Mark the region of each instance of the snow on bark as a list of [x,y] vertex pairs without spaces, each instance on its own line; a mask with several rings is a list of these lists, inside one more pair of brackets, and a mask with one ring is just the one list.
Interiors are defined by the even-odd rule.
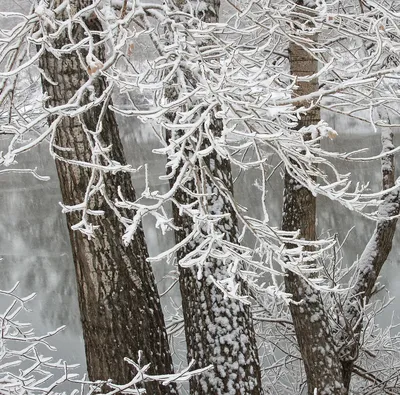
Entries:
[[[341,357],[344,367],[346,388],[350,387],[351,371],[358,356],[361,338],[360,337],[363,327],[363,313],[364,307],[369,301],[371,297],[380,272],[390,253],[398,219],[396,216],[400,214],[400,193],[398,189],[386,194],[378,210],[381,219],[377,223],[374,232],[366,246],[358,261],[358,268],[353,288],[351,290],[343,309],[343,329],[338,336],[339,338],[338,342],[342,345],[341,350]],[[393,140],[393,132],[387,128],[381,131],[382,154],[387,154],[381,158],[382,186],[384,190],[390,190],[395,184],[395,174],[394,155],[387,153],[394,149]]]
[[[85,344],[88,372],[91,379],[112,379],[121,383],[130,381],[134,374],[130,366],[124,362],[124,356],[137,360],[139,351],[143,350],[142,364],[151,363],[150,373],[155,374],[172,372],[172,364],[162,311],[152,270],[147,261],[148,254],[143,231],[140,226],[132,242],[126,246],[121,241],[126,229],[108,203],[118,199],[118,188],[127,199],[135,201],[135,193],[129,173],[119,171],[115,174],[77,165],[71,161],[91,163],[94,159],[100,166],[108,160],[126,164],[117,124],[114,115],[107,107],[111,100],[85,111],[79,116],[49,116],[49,123],[54,122],[54,152],[64,205],[70,207],[84,201],[87,206],[87,220],[95,231],[93,237],[88,237],[82,232],[74,231],[73,227],[82,220],[81,212],[77,210],[68,212],[67,219],[77,277],[79,301]],[[89,61],[86,71],[83,66],[85,50],[70,51],[71,39],[77,42],[85,39],[85,31],[76,24],[60,30],[48,44],[53,46],[41,56],[40,65],[46,76],[42,80],[43,88],[49,97],[47,104],[49,108],[65,104],[88,80],[92,88],[82,95],[82,105],[102,95],[107,88],[106,80],[98,75]],[[157,383],[146,383],[145,388],[151,394],[175,394],[175,384],[164,385]],[[100,22],[93,15],[80,21],[92,33],[93,45],[99,40]],[[104,48],[96,44],[91,55],[98,67],[104,62]],[[80,0],[72,3],[75,13],[92,2]],[[96,136],[105,149],[99,146],[94,150]],[[66,53],[55,56],[59,48],[64,48]],[[127,217],[135,214],[126,210],[123,214]],[[104,217],[94,214],[97,212],[105,213]],[[97,183],[104,185],[96,189]]]
[[[197,369],[212,364],[214,369],[190,380],[190,388],[191,394],[199,395],[204,394],[262,394],[260,367],[258,357],[258,352],[253,325],[250,306],[235,298],[227,297],[216,283],[223,283],[232,276],[236,277],[233,282],[241,285],[239,292],[244,291],[244,286],[238,276],[229,269],[234,257],[223,259],[214,258],[212,253],[198,266],[180,267],[180,281],[188,356],[188,360],[195,359]],[[213,151],[203,159],[203,163],[198,162],[194,164],[189,181],[181,187],[175,197],[180,205],[195,205],[213,220],[212,223],[205,221],[201,228],[202,235],[178,250],[177,256],[180,261],[197,248],[210,231],[223,242],[238,243],[238,228],[236,215],[230,203],[212,179],[204,174],[201,167],[206,166],[211,175],[221,181],[229,191],[233,190],[230,162]],[[190,234],[194,226],[192,218],[175,205],[174,210],[174,220],[179,229],[176,233],[176,242],[181,242]],[[210,131],[216,138],[221,132],[223,123],[214,118],[210,124]],[[203,150],[211,143],[199,131],[193,139],[194,146],[197,139],[203,139]],[[199,201],[192,195],[203,192],[204,199]],[[185,154],[190,156],[193,148],[189,146]],[[221,250],[217,243],[211,247],[215,251]]]
[[[292,295],[292,301],[289,306],[300,351],[305,368],[309,395],[319,394],[324,395],[347,393],[343,384],[341,363],[337,353],[331,332],[329,322],[320,292],[311,285],[308,280],[292,268],[285,277],[285,291]],[[285,177],[284,199],[282,219],[282,229],[286,231],[300,231],[299,238],[312,241],[316,239],[315,231],[316,221],[316,199],[312,192],[302,185],[286,172]],[[289,59],[291,75],[298,77],[306,77],[318,74],[318,61],[312,55],[312,41],[316,42],[318,38],[316,34],[309,38],[307,49],[294,43],[289,44]],[[300,104],[310,109],[302,114],[297,126],[298,130],[320,123],[320,109],[315,106],[310,107],[310,103],[305,102]],[[318,90],[318,78],[314,78],[297,82],[298,87],[295,93],[300,96],[307,95]],[[306,16],[293,21],[299,25],[307,20]],[[298,1],[297,4],[307,6],[311,3]],[[308,133],[303,137],[306,141],[312,136]],[[294,170],[297,165],[293,160],[291,164]],[[290,249],[297,245],[288,245]]]
[[[214,110],[208,120],[190,136],[185,137],[185,132],[180,130],[173,132],[167,130],[167,142],[172,143],[178,139],[184,139],[182,146],[177,145],[176,150],[170,157],[174,177],[170,178],[171,188],[175,183],[178,172],[175,166],[182,169],[185,161],[191,162],[186,179],[175,194],[176,203],[173,207],[174,224],[179,228],[175,231],[176,242],[180,243],[191,234],[195,225],[199,226],[199,234],[181,247],[176,253],[179,263],[179,277],[188,354],[188,360],[195,360],[195,367],[200,368],[213,364],[213,369],[190,379],[190,391],[192,395],[214,394],[219,395],[250,394],[255,395],[262,394],[261,375],[258,353],[250,306],[241,301],[239,295],[244,293],[244,286],[237,272],[237,263],[234,256],[218,258],[218,253],[224,249],[220,246],[225,242],[238,244],[238,223],[235,211],[231,205],[230,201],[216,184],[217,180],[223,184],[225,190],[233,195],[233,187],[230,161],[220,156],[212,145],[213,140],[221,137],[224,126]],[[218,22],[219,4],[218,0],[196,4],[197,16],[206,22]],[[213,240],[208,243],[208,253],[201,250],[202,244],[211,232]],[[177,99],[178,92],[173,89],[169,89],[169,100]],[[176,156],[179,152],[184,157],[176,164]],[[195,220],[188,212],[197,212]],[[189,256],[193,256],[192,262],[187,264]],[[183,9],[183,3],[177,4]],[[185,76],[190,81],[190,75]],[[200,157],[199,151],[204,152]],[[195,253],[200,255],[198,260]]]

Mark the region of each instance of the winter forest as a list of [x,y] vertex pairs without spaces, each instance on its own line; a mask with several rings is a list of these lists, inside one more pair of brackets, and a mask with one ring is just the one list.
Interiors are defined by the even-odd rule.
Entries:
[[396,170],[400,116],[400,1],[387,0],[0,0],[0,395],[91,394],[206,395],[345,395],[400,394],[399,264],[400,236],[395,227],[400,213],[400,179]]

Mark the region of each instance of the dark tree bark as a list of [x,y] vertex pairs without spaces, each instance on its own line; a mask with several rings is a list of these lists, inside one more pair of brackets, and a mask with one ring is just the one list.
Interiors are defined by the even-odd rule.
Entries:
[[[321,295],[308,284],[307,280],[293,272],[288,272],[285,280],[286,292],[293,294],[293,300],[299,304],[292,303],[290,307],[298,343],[305,367],[309,395],[313,395],[316,387],[319,394],[347,394],[350,389],[351,378],[358,356],[363,326],[362,314],[364,304],[369,301],[381,269],[391,250],[397,219],[388,219],[388,217],[399,215],[400,210],[399,191],[387,193],[379,210],[383,220],[378,221],[374,233],[360,258],[359,265],[360,269],[355,285],[343,306],[337,306],[337,312],[345,326],[341,333],[332,333]],[[315,227],[316,201],[309,190],[302,186],[286,172],[285,183],[283,218],[283,229],[293,231],[300,230],[300,236],[308,240],[315,240]],[[318,72],[318,63],[305,48],[292,43],[289,49],[290,73],[295,76],[308,76]],[[382,158],[382,168],[383,190],[393,187],[395,178],[393,155],[388,154]],[[318,108],[314,108],[301,118],[298,128],[318,123],[320,119]],[[300,96],[318,90],[318,80],[307,82],[297,82],[298,88],[296,93]],[[387,129],[382,132],[382,153],[387,153],[394,148],[392,141],[393,135]],[[303,1],[298,0],[296,4],[304,6]],[[293,171],[297,163],[293,160]],[[306,105],[311,103],[300,103]]]
[[[351,374],[358,356],[363,326],[362,314],[364,305],[369,302],[381,270],[392,248],[392,244],[398,220],[397,218],[389,219],[388,218],[397,216],[400,212],[400,195],[398,190],[386,194],[380,207],[379,212],[382,217],[377,223],[373,234],[370,239],[359,260],[359,271],[355,285],[352,289],[349,297],[342,310],[344,315],[345,329],[340,339],[343,344],[341,355],[345,386],[349,390],[351,381]],[[391,188],[395,185],[395,171],[394,158],[393,154],[387,154],[389,152],[395,148],[393,144],[393,132],[387,129],[382,131],[381,137],[382,145],[382,153],[387,155],[381,159],[382,185],[383,190],[387,190]]]
[[[285,290],[292,295],[294,303],[290,303],[290,310],[298,344],[304,365],[307,378],[308,394],[313,395],[316,388],[321,395],[336,394],[346,394],[342,380],[342,369],[340,360],[335,348],[321,294],[310,285],[307,280],[294,272],[288,271],[285,278]],[[282,229],[288,231],[295,231],[300,230],[300,237],[309,240],[315,240],[315,223],[316,203],[315,198],[308,189],[302,186],[286,172],[285,181]]]
[[[190,392],[197,395],[218,394],[262,394],[260,365],[250,306],[231,298],[226,298],[211,279],[221,280],[229,276],[226,263],[211,257],[200,271],[197,267],[179,268],[186,340],[188,352],[188,360],[195,359],[197,368],[214,365],[213,370],[192,378],[190,382]],[[189,190],[196,191],[195,179],[200,180],[200,166],[206,166],[211,177],[206,177],[207,198],[206,209],[209,214],[229,214],[229,216],[219,220],[214,226],[214,231],[222,235],[224,240],[234,243],[238,243],[238,227],[236,215],[227,197],[222,191],[232,194],[233,187],[230,162],[213,152],[206,157],[203,164],[197,163],[191,181],[184,186]],[[176,241],[181,243],[193,230],[193,219],[185,214],[180,214],[178,208],[174,206],[174,220],[179,229],[176,233]],[[196,248],[201,240],[195,240],[180,249],[177,254],[178,259],[182,259]],[[175,197],[180,204],[193,203],[194,199],[184,189],[180,189]],[[211,127],[215,136],[220,133],[222,126],[221,122],[214,119]]]
[[[188,361],[195,359],[197,368],[213,365],[213,370],[190,379],[190,391],[191,395],[228,394],[247,394],[258,395],[263,393],[261,385],[261,374],[257,347],[250,306],[231,298],[225,298],[222,292],[211,279],[220,280],[229,277],[228,268],[222,260],[210,258],[200,271],[200,277],[198,267],[183,268],[179,266],[179,277],[188,354]],[[214,150],[201,161],[197,161],[188,171],[192,172],[189,182],[179,189],[175,197],[180,204],[194,203],[195,199],[189,192],[195,192],[202,182],[202,188],[207,194],[207,200],[202,202],[204,210],[209,214],[230,214],[214,224],[214,231],[220,234],[224,240],[238,244],[238,223],[235,212],[227,196],[233,195],[233,186],[230,161],[221,157]],[[173,206],[174,222],[180,229],[175,233],[177,244],[185,239],[193,229],[193,219],[184,212],[180,213],[178,207]],[[217,22],[220,4],[219,0],[211,1],[207,0],[207,8],[202,10],[201,18],[207,22]],[[192,139],[185,152],[189,158],[194,151],[198,141],[202,138],[202,149],[209,147],[210,143],[204,131],[199,130]],[[179,260],[191,253],[201,242],[201,238],[189,243],[178,250],[177,256]],[[210,131],[214,137],[220,136],[223,128],[222,121],[213,116],[210,126]],[[167,131],[167,139],[176,137]],[[179,1],[176,6],[182,7],[185,2]],[[175,179],[171,179],[171,187],[174,183]],[[202,229],[206,236],[208,230]],[[178,131],[178,138],[182,133]]]
[[[126,247],[122,242],[124,228],[104,199],[105,194],[113,202],[117,197],[117,187],[121,188],[122,193],[127,200],[135,201],[135,193],[129,173],[120,172],[116,174],[104,173],[104,192],[94,194],[89,203],[91,209],[104,210],[105,216],[90,216],[90,221],[96,226],[95,237],[89,238],[70,228],[81,220],[79,212],[67,213],[67,220],[77,277],[79,301],[85,344],[88,372],[90,379],[111,379],[121,384],[131,380],[136,372],[122,358],[127,357],[137,361],[139,350],[143,350],[142,365],[151,362],[150,373],[161,374],[172,372],[172,364],[162,311],[151,267],[146,261],[148,253],[143,231],[141,226],[137,231],[132,242]],[[88,73],[81,65],[76,52],[56,58],[50,51],[45,51],[39,64],[48,78],[42,78],[43,88],[50,98],[47,103],[50,108],[65,104],[88,79]],[[87,130],[94,131],[101,116],[101,106],[96,106],[78,117],[63,117],[55,131],[54,141],[56,154],[65,159],[91,162],[91,137]],[[87,168],[70,164],[59,158],[56,163],[64,205],[74,205],[83,201],[92,171]],[[126,162],[117,124],[113,113],[106,108],[103,118],[100,139],[104,146],[111,146],[110,158],[122,164]],[[176,394],[175,384],[166,386],[156,383],[146,383],[145,387],[148,394]],[[101,31],[101,23],[93,16],[84,21],[87,27],[95,36]],[[106,87],[106,81],[100,76],[94,76],[95,95],[99,97]],[[66,31],[53,42],[55,49],[71,43]],[[74,40],[79,41],[85,37],[83,30],[75,25],[72,32]],[[78,0],[73,3],[77,11],[92,3],[90,0]],[[104,48],[99,45],[96,54],[100,61],[104,61]],[[134,214],[126,211],[122,214],[129,218]],[[98,181],[99,173],[95,171],[94,181]],[[81,104],[88,101],[88,91]]]
[[[339,357],[336,352],[321,294],[310,285],[306,279],[292,271],[288,271],[285,278],[285,290],[292,295],[292,300],[296,303],[290,303],[290,310],[292,317],[299,348],[303,361],[307,378],[308,394],[313,395],[315,389],[322,395],[346,393],[342,378],[342,369]],[[300,238],[312,241],[316,239],[316,199],[309,190],[298,182],[286,171],[285,180],[282,229],[286,231],[300,231]],[[300,77],[312,75],[318,73],[318,61],[303,47],[291,42],[289,46],[289,58],[291,75]],[[297,128],[317,124],[320,120],[320,111],[318,107],[314,107],[301,117]],[[301,96],[318,90],[318,78],[308,82],[296,81],[297,86],[296,95]],[[297,164],[293,159],[293,166],[291,170],[295,172]],[[311,103],[298,103],[299,108],[303,105],[309,106]],[[317,36],[307,37],[316,42]],[[303,5],[303,0],[298,0],[296,4]],[[305,139],[311,138],[306,135]]]

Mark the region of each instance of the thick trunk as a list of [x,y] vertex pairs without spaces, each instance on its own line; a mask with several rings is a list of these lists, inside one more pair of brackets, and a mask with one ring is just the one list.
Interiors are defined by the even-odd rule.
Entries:
[[[139,228],[132,242],[126,248],[122,243],[124,228],[106,202],[102,194],[106,194],[111,201],[118,199],[116,188],[120,187],[123,195],[129,201],[135,201],[135,193],[129,173],[120,172],[116,174],[104,173],[104,192],[94,194],[89,203],[91,209],[106,211],[104,216],[90,216],[90,222],[99,227],[95,232],[95,237],[89,238],[77,231],[72,231],[71,227],[80,221],[80,212],[66,214],[77,277],[79,301],[85,344],[88,372],[90,379],[111,379],[115,382],[124,383],[132,379],[135,372],[123,359],[127,357],[137,361],[139,350],[143,350],[142,365],[151,362],[150,372],[154,374],[168,373],[172,371],[172,364],[162,311],[152,271],[146,260],[148,256],[143,230]],[[66,103],[89,77],[81,65],[76,53],[56,57],[48,50],[41,58],[41,67],[54,85],[43,78],[43,90],[49,95],[48,106],[53,107]],[[79,117],[64,117],[57,127],[54,135],[55,152],[64,159],[92,162],[91,136],[87,131],[95,131],[101,110],[99,106],[87,111]],[[58,159],[56,163],[64,205],[74,205],[84,201],[85,193],[91,176],[98,182],[99,174],[86,168],[70,164]],[[106,109],[102,124],[100,139],[104,146],[111,146],[109,157],[122,164],[126,162],[114,114]],[[145,387],[149,394],[167,394],[176,393],[174,385],[166,386],[156,383],[147,383]],[[96,97],[105,90],[105,80],[98,76],[94,83]],[[101,31],[101,26],[97,18],[91,18],[85,22],[91,31]],[[53,43],[55,48],[60,48],[70,42],[65,32]],[[76,27],[72,32],[76,41],[84,37],[83,31]],[[75,3],[78,10],[91,2],[83,0]],[[104,61],[103,48],[96,53],[99,59]],[[132,213],[124,212],[125,217],[131,217]]]
[[[185,268],[179,267],[179,275],[188,357],[188,361],[195,359],[197,368],[213,365],[213,369],[190,380],[190,395],[210,395],[237,394],[258,395],[263,393],[261,385],[261,373],[258,356],[258,352],[250,306],[231,298],[226,298],[220,289],[214,284],[213,279],[218,280],[229,278],[227,262],[210,257],[200,270],[196,267]],[[212,178],[217,179],[229,193],[233,195],[233,186],[230,162],[213,151],[200,162],[196,162],[190,169],[192,173],[190,180],[177,193],[175,197],[180,204],[194,203],[194,198],[186,191],[207,193],[207,200],[197,204],[203,204],[203,210],[210,215],[229,214],[229,216],[215,222],[213,231],[221,235],[222,239],[234,243],[238,243],[238,227],[236,215],[229,201],[219,189]],[[194,224],[192,218],[174,206],[173,210],[174,222],[180,229],[176,232],[176,242],[180,242],[192,232]],[[219,0],[206,0],[206,6],[198,16],[206,22],[217,23],[220,4]],[[202,149],[209,147],[210,143],[203,130],[198,130],[185,152],[188,157],[193,153],[199,138],[203,139]],[[180,248],[177,254],[179,260],[185,257],[195,249],[201,241],[201,237]],[[223,126],[222,122],[213,117],[209,127],[211,134],[216,137],[220,136]],[[205,171],[201,166],[206,166],[212,177],[205,176]],[[202,230],[205,237],[210,230],[204,226]],[[174,137],[167,130],[167,139]],[[178,7],[184,6],[184,2],[178,1]],[[177,93],[172,91],[171,98]],[[177,136],[181,136],[181,132],[177,131]],[[175,180],[171,179],[171,186]]]
[[[197,267],[185,268],[180,267],[180,285],[185,325],[185,330],[188,353],[188,360],[194,359],[198,368],[213,364],[214,368],[210,371],[192,378],[190,384],[191,394],[262,394],[260,369],[257,348],[250,307],[235,299],[225,297],[211,279],[221,280],[229,277],[227,263],[210,257],[200,271]],[[202,178],[207,192],[206,212],[211,215],[230,214],[214,224],[214,232],[220,234],[224,240],[234,243],[238,243],[238,228],[236,215],[229,201],[209,177]],[[221,182],[228,191],[232,192],[233,188],[230,162],[214,152],[204,159],[204,164],[213,176]],[[177,243],[181,241],[190,234],[193,228],[193,221],[190,216],[180,214],[178,208],[174,206],[174,222],[181,229],[176,232]],[[196,240],[178,250],[178,259],[182,259],[196,248],[200,240]],[[179,203],[183,204],[193,202],[193,198],[182,189],[175,195]],[[202,180],[198,163],[191,182],[184,186],[191,191],[196,191],[195,179]],[[214,123],[210,127],[216,137],[221,131],[222,123],[214,119]],[[207,235],[207,229],[203,229],[204,235]]]
[[[317,395],[338,394],[345,394],[342,376],[342,367],[338,356],[336,352],[321,294],[310,285],[307,280],[294,272],[288,271],[285,280],[286,292],[290,293],[294,302],[290,304],[290,310],[301,355],[304,363],[307,380],[308,391],[309,395],[314,395],[317,388]],[[282,229],[286,231],[295,231],[300,230],[300,237],[310,241],[315,240],[316,208],[316,199],[308,189],[300,184],[286,172],[285,178],[284,201],[283,210]],[[314,75],[318,70],[318,62],[305,48],[290,42],[289,51],[289,56],[291,75],[300,77]],[[319,108],[313,108],[300,118],[298,129],[320,122],[320,113]],[[298,88],[295,94],[302,96],[318,90],[318,79],[307,82],[297,81]],[[298,105],[309,106],[310,103],[302,103]],[[293,161],[293,169],[298,165]],[[311,37],[316,42],[317,36]],[[299,0],[298,4],[303,5]],[[305,139],[310,137],[305,135]]]

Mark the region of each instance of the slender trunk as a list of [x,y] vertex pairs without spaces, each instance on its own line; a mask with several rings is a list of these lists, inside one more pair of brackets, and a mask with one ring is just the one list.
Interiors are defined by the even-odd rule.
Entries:
[[[261,376],[257,346],[250,306],[235,299],[225,297],[213,281],[229,278],[227,262],[210,257],[202,268],[194,267],[187,268],[179,267],[179,276],[188,356],[188,360],[195,359],[197,368],[213,365],[213,369],[201,375],[191,378],[190,391],[191,395],[245,394],[262,395]],[[230,214],[219,220],[213,224],[213,231],[221,236],[223,240],[238,244],[238,223],[235,212],[228,199],[216,184],[220,182],[229,194],[233,194],[233,186],[230,162],[213,151],[192,167],[190,179],[177,193],[175,197],[180,204],[194,203],[195,199],[190,192],[202,191],[208,197],[201,202],[206,213],[210,215]],[[191,217],[175,206],[173,210],[174,222],[180,229],[176,232],[176,242],[180,242],[191,233],[194,225]],[[206,22],[218,22],[219,0],[211,1],[207,2],[207,8],[202,10],[202,19]],[[203,130],[199,129],[185,153],[190,157],[200,139],[202,139],[202,149],[209,147],[210,143]],[[179,261],[190,253],[202,242],[201,237],[182,247],[177,253]],[[209,127],[211,134],[216,137],[220,136],[223,128],[223,123],[214,116]],[[202,228],[205,237],[211,229]],[[167,131],[167,138],[175,137]],[[172,179],[171,185],[176,181]]]
[[[357,360],[363,326],[362,314],[364,305],[369,302],[379,275],[382,268],[392,248],[392,244],[397,224],[397,218],[391,219],[386,218],[397,216],[400,212],[400,194],[398,190],[386,194],[379,208],[379,212],[383,218],[377,222],[374,232],[363,252],[359,260],[359,272],[355,285],[352,289],[349,297],[343,308],[344,320],[346,324],[345,331],[341,339],[343,346],[341,353],[346,388],[350,389],[351,375],[355,361]],[[387,190],[391,188],[395,185],[395,174],[394,157],[392,153],[383,157],[381,161],[382,183],[383,190]],[[393,134],[391,130],[386,129],[382,131],[381,139],[382,143],[382,154],[387,153],[395,148],[393,144]]]
[[[294,272],[288,271],[285,278],[285,284],[286,292],[291,294],[294,302],[289,305],[298,344],[306,372],[308,391],[308,395],[314,395],[314,389],[318,390],[317,395],[340,394],[345,394],[344,387],[342,383],[342,370],[339,356],[336,352],[321,294],[305,279]],[[309,240],[315,240],[315,198],[307,188],[303,187],[286,173],[285,182],[282,229],[288,231],[300,230],[300,237]]]
[[[292,271],[288,271],[285,280],[286,292],[291,293],[294,303],[289,304],[300,352],[304,363],[307,378],[308,394],[313,395],[316,388],[318,395],[339,394],[346,394],[342,377],[342,368],[339,357],[336,352],[321,294],[304,278]],[[316,239],[316,200],[310,191],[286,173],[285,182],[282,229],[286,231],[295,231],[300,230],[300,237],[311,241]],[[290,42],[289,51],[289,58],[291,75],[300,77],[314,75],[318,70],[318,62],[305,48]],[[320,109],[315,107],[301,117],[298,128],[315,124],[320,121]],[[316,77],[313,81],[305,82],[297,81],[298,88],[296,92],[299,96],[306,95],[319,89]],[[294,170],[297,163],[292,161]],[[317,36],[311,37],[315,43]],[[299,0],[297,4],[302,5],[303,1]],[[305,139],[311,138],[306,135]]]
[[[377,222],[374,232],[366,246],[358,262],[359,272],[355,284],[343,306],[339,306],[340,313],[342,313],[344,326],[338,336],[341,345],[340,356],[342,361],[344,382],[345,387],[349,392],[351,383],[352,373],[359,354],[361,335],[363,328],[363,316],[364,307],[369,301],[371,297],[381,270],[392,248],[392,244],[397,224],[397,218],[387,219],[389,217],[396,217],[400,212],[400,192],[396,190],[386,194],[379,208],[379,213],[383,218]],[[381,158],[382,189],[387,190],[395,186],[395,168],[394,155],[388,153],[394,149],[392,130],[385,127],[381,131],[382,154],[387,154]],[[388,125],[390,124],[390,117],[387,109],[377,107],[378,115],[381,120],[385,120]],[[364,7],[370,8],[360,1],[360,11],[364,13]]]
[[[130,201],[135,201],[135,193],[129,173],[120,172],[116,174],[104,173],[104,190],[93,195],[89,203],[91,209],[104,210],[104,216],[90,216],[90,221],[98,228],[90,239],[80,232],[71,230],[72,226],[80,221],[80,212],[67,213],[67,220],[77,277],[79,302],[84,336],[89,379],[110,379],[119,383],[124,383],[132,379],[135,372],[124,360],[125,356],[137,361],[139,350],[143,350],[142,365],[151,362],[149,372],[156,374],[172,372],[172,364],[162,311],[152,270],[146,260],[148,253],[143,231],[140,227],[132,241],[126,248],[121,241],[125,229],[103,198],[105,194],[112,201],[118,198],[117,191],[119,186],[124,197]],[[67,160],[91,162],[92,152],[90,131],[95,131],[98,122],[102,122],[101,140],[104,146],[110,147],[110,158],[122,164],[126,162],[114,114],[106,109],[102,119],[101,106],[96,106],[78,117],[64,117],[55,130],[54,141],[55,153]],[[89,77],[81,65],[77,53],[55,57],[51,51],[46,51],[41,59],[40,65],[47,77],[42,79],[43,89],[49,96],[48,107],[57,107],[67,102]],[[99,173],[58,159],[56,163],[64,204],[72,206],[83,201],[90,178],[99,179]],[[169,394],[176,393],[174,385],[164,386],[157,383],[146,383],[145,387],[148,394]],[[107,86],[105,80],[99,76],[94,81],[95,94],[98,98]],[[90,31],[101,31],[101,24],[94,16],[84,22]],[[53,42],[54,48],[60,48],[71,42],[66,32]],[[85,37],[81,27],[73,27],[74,40],[78,41]],[[74,3],[78,10],[90,4],[90,0],[79,0]],[[104,48],[99,48],[96,56],[104,62]],[[130,217],[133,213],[125,212],[123,216]],[[87,95],[81,104],[88,101]]]

